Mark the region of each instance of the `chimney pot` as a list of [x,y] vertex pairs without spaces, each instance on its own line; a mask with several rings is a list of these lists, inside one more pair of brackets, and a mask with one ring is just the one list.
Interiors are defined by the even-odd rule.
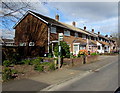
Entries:
[[105,35],[105,37],[108,37],[108,35]]
[[109,36],[112,37],[112,35]]
[[56,21],[59,21],[59,16],[58,13],[55,17]]
[[86,26],[84,26],[84,30],[86,30]]
[[97,33],[100,34],[100,32]]
[[94,29],[92,29],[92,33],[94,33]]
[[74,20],[72,23],[72,25],[75,27],[76,24]]

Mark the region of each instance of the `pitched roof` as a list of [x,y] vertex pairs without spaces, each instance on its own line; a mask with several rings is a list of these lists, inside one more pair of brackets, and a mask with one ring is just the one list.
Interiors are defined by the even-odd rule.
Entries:
[[12,39],[2,39],[3,42],[14,42],[14,40]]
[[89,35],[91,35],[89,33],[85,32],[85,31],[78,28],[71,25],[66,24],[61,22],[58,23],[60,23],[67,27],[68,29],[79,32]]
[[110,45],[110,44],[103,41],[97,41],[100,43],[104,45]]
[[98,35],[92,32],[79,28],[80,29],[90,34],[91,36],[98,37]]
[[92,44],[97,45],[97,41],[91,40],[89,40],[89,44]]
[[29,10],[29,11],[26,12],[26,13],[18,22],[13,28],[15,28],[24,17],[27,16],[28,12],[29,13],[39,18],[40,19],[41,19],[47,23],[57,26],[70,30],[76,31],[79,32],[90,35],[90,34],[78,28],[64,23],[57,21],[56,20],[51,18],[37,13]]
[[1,39],[3,38],[0,38],[0,43],[4,43],[5,42]]
[[80,45],[86,45],[87,44],[87,40],[86,39],[78,38],[80,39],[76,39],[72,42],[75,43],[80,43]]

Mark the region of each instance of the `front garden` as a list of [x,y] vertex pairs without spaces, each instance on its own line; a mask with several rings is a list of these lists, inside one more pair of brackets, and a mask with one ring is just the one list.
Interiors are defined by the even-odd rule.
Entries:
[[[14,79],[28,78],[32,76],[39,75],[43,73],[47,73],[58,69],[58,46],[56,43],[56,46],[54,48],[54,55],[53,55],[51,49],[49,54],[48,57],[38,57],[40,56],[34,57],[30,56],[25,58],[19,54],[16,50],[12,49],[7,49],[7,52],[5,52],[3,51],[4,56],[3,57],[3,65],[2,63],[3,71],[2,70],[3,74],[2,75],[3,81],[6,81]],[[80,50],[78,55],[75,55],[71,54],[69,50],[70,50],[68,45],[64,42],[61,42],[61,47],[62,45],[61,52],[62,50],[61,55],[61,66],[62,68],[67,67],[67,68],[75,66],[79,66],[84,64],[93,62],[97,60],[98,60],[98,55],[100,54],[96,53],[89,53],[89,56],[88,53],[86,50]],[[55,59],[53,56],[56,56]]]

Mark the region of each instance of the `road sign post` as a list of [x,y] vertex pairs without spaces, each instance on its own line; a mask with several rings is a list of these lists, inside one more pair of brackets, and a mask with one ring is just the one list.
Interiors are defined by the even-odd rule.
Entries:
[[58,67],[60,70],[61,64],[61,48],[60,41],[63,41],[63,33],[59,33],[58,36],[58,44],[59,48],[58,55]]

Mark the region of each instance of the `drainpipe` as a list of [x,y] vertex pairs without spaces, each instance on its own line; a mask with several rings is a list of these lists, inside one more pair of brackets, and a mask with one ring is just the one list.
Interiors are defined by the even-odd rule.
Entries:
[[87,37],[87,47],[86,45],[87,52],[89,48],[88,49],[89,45],[89,42]]
[[49,54],[49,50],[50,38],[50,29],[51,25],[49,23],[48,28],[48,52]]

